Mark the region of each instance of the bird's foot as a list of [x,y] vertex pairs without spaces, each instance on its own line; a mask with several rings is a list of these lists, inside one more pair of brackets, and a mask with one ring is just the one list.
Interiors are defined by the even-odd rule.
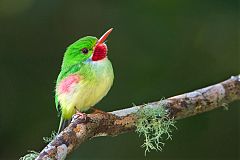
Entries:
[[87,114],[85,113],[80,112],[75,106],[76,113],[73,115],[72,120],[77,119],[78,119],[82,122],[80,123],[86,123],[87,121]]

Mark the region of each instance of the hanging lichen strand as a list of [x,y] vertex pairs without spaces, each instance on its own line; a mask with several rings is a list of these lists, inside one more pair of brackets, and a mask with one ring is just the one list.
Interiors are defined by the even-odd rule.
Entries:
[[137,127],[136,131],[139,135],[139,136],[143,135],[145,139],[143,145],[141,146],[145,148],[145,154],[151,150],[157,150],[162,151],[162,147],[163,147],[165,143],[164,142],[165,140],[172,139],[171,136],[172,130],[177,127],[175,127],[175,121],[174,119],[169,117],[169,113],[164,104],[160,102],[160,103],[152,105],[153,104],[147,104],[142,107],[137,113],[137,117],[139,117],[136,123],[136,127]]

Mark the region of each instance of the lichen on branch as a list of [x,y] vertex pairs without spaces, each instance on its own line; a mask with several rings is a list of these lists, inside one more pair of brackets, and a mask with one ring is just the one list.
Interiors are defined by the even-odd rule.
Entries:
[[27,151],[29,152],[18,160],[35,160],[39,155],[39,153],[35,151],[31,150],[29,151]]
[[172,139],[172,130],[177,127],[175,125],[175,120],[169,116],[170,114],[164,103],[164,101],[161,101],[153,106],[153,104],[146,104],[138,110],[137,114],[136,112],[138,118],[136,122],[136,131],[139,135],[140,136],[144,136],[144,142],[142,146],[143,147],[145,148],[145,154],[151,150],[157,150],[162,151],[162,147],[163,147],[165,143],[164,142],[165,140]]
[[51,135],[48,137],[43,137],[43,139],[44,143],[48,143],[52,141],[57,135],[57,132],[56,131],[52,131]]

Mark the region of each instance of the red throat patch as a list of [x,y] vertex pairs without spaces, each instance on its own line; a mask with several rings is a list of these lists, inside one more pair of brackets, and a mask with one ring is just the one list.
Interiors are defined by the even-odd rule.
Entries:
[[93,53],[92,60],[95,61],[101,60],[105,58],[107,54],[107,46],[104,44],[100,44],[96,46]]

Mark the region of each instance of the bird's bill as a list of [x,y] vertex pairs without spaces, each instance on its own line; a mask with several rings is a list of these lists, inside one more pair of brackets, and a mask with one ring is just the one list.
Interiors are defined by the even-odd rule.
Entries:
[[110,28],[106,33],[102,35],[102,37],[98,40],[96,45],[98,45],[104,43],[107,38],[111,32],[112,32],[113,28]]

